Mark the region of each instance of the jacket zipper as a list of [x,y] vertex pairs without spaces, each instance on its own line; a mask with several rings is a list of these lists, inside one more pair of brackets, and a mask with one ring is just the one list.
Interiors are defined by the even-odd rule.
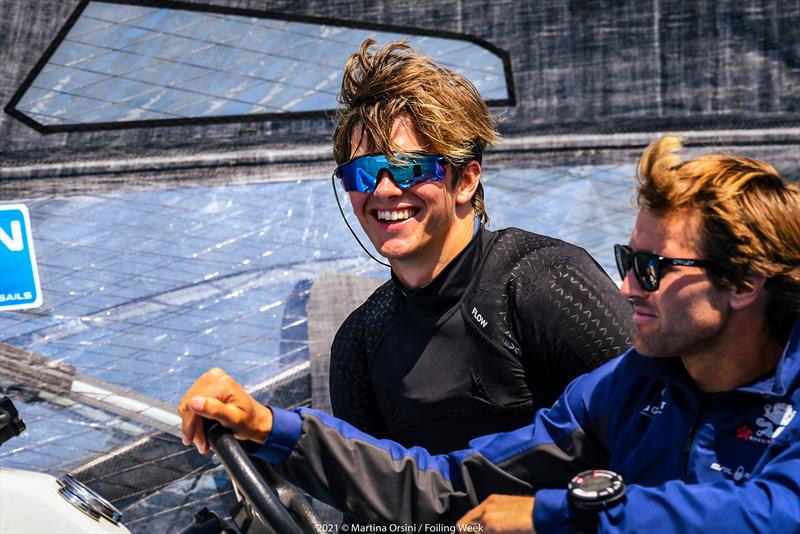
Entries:
[[703,417],[703,410],[700,409],[694,419],[686,441],[684,445],[683,452],[684,455],[682,480],[688,483],[689,463],[692,445],[701,421]]

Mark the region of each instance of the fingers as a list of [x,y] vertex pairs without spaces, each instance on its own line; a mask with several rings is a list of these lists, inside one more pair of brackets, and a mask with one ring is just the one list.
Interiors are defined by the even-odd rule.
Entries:
[[460,518],[456,524],[456,526],[462,529],[469,525],[475,524],[479,524],[482,516],[485,501],[469,511],[463,516]]
[[226,428],[236,428],[241,418],[237,409],[211,397],[197,396],[190,398],[186,405],[191,415],[184,419],[183,444],[187,445],[194,443],[200,453],[204,454],[208,451],[209,447],[204,428],[204,419],[216,420]]
[[181,425],[182,443],[187,446],[193,443],[196,434],[197,422],[199,418],[189,406],[187,402],[182,402],[179,406],[178,412],[181,417]]
[[220,369],[212,369],[197,379],[183,397],[178,410],[182,420],[181,426],[182,440],[185,445],[193,443],[202,454],[208,451],[208,445],[203,426],[204,418],[213,419],[232,431],[237,439],[248,440],[262,443],[271,430],[272,422],[272,413],[270,409],[260,404],[253,398],[234,380]]
[[208,449],[203,426],[202,418],[206,416],[205,409],[205,398],[225,398],[224,389],[229,381],[234,382],[222,369],[214,368],[200,376],[185,394],[179,405],[178,413],[181,417],[181,427],[182,441],[184,445],[195,444],[200,452],[205,453]]
[[204,419],[198,415],[193,419],[192,428],[193,437],[189,444],[193,443],[201,454],[207,454],[209,447],[205,433],[204,424]]
[[487,534],[530,534],[535,532],[532,518],[534,502],[534,498],[529,496],[494,495],[490,496],[479,505],[471,510],[458,521],[457,525],[461,531],[469,531],[469,526],[479,526],[481,530]]
[[194,417],[193,414],[185,414],[182,405],[178,411],[181,416],[181,436],[183,445],[187,446],[191,444],[194,438],[193,421]]
[[217,399],[211,397],[195,396],[189,402],[189,407],[199,416],[218,421],[225,427],[230,428],[238,424],[242,418],[239,415],[240,410]]
[[182,443],[187,446],[194,443],[200,453],[206,454],[208,446],[204,431],[203,424],[205,398],[200,396],[196,396],[191,398],[189,402],[182,402],[179,411],[182,418],[181,430],[182,436]]
[[189,399],[188,406],[194,413],[201,415],[205,415],[205,397],[198,395]]

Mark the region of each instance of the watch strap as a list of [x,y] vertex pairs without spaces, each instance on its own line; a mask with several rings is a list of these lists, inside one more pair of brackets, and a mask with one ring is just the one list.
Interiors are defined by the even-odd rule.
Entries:
[[578,508],[571,502],[569,502],[570,524],[572,534],[596,534],[597,532],[599,520],[597,512],[582,510]]

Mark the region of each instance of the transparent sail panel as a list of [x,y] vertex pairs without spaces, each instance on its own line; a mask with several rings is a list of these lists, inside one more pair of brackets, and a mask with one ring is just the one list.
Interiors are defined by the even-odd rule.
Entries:
[[509,97],[503,60],[497,53],[468,40],[368,30],[340,26],[226,14],[95,2],[90,2],[17,102],[15,109],[43,126],[85,125],[180,119],[204,119],[237,116],[317,112],[334,109],[346,59],[367,36],[381,43],[405,38],[420,51],[471,80],[487,101],[506,101]]

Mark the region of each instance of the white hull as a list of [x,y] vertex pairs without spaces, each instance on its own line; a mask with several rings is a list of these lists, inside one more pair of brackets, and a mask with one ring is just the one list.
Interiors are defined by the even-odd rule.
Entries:
[[59,485],[56,478],[46,474],[0,467],[0,534],[45,534],[49,533],[68,534],[121,534],[125,533],[130,534],[129,530],[120,524],[115,524],[105,518],[95,519],[75,507],[59,494]]

